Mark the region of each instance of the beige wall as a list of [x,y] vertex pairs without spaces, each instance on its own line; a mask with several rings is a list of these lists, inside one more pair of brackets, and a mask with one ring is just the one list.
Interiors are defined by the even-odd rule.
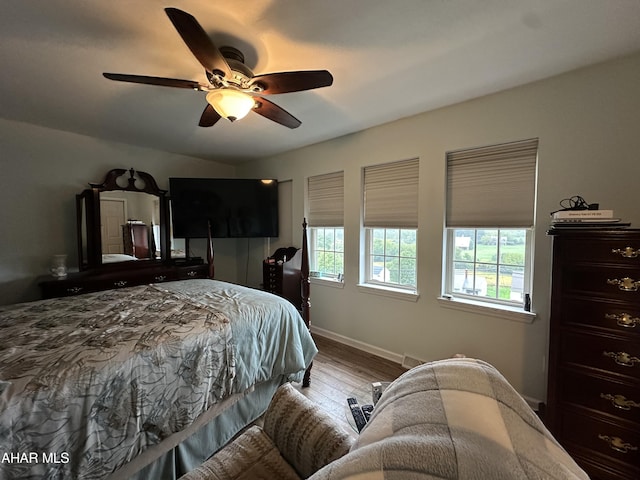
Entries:
[[[150,173],[162,189],[168,189],[170,176],[182,177],[235,176],[235,168],[209,161],[104,141],[89,137],[0,119],[0,205],[0,305],[40,298],[36,277],[47,274],[51,257],[55,254],[67,254],[71,268],[77,267],[77,254],[75,196],[88,186],[89,182],[100,183],[111,168],[132,168]],[[236,281],[236,240],[216,240],[216,274],[222,279]],[[205,246],[203,241],[192,241],[193,255],[206,257]]]
[[[345,287],[340,289],[319,285],[312,285],[312,322],[315,327],[375,349],[427,360],[442,358],[460,352],[487,360],[498,367],[520,392],[529,398],[543,400],[545,396],[551,240],[546,234],[550,212],[557,209],[560,200],[576,194],[611,210],[640,228],[638,197],[640,183],[640,87],[640,54],[578,71],[547,80],[399,121],[242,166],[238,174],[292,179],[292,210],[293,238],[298,240],[304,209],[304,183],[307,176],[344,169],[345,178]],[[445,186],[445,151],[525,139],[539,136],[538,187],[535,240],[535,276],[531,300],[538,317],[531,325],[484,315],[443,308],[437,299],[440,292],[441,280]],[[419,263],[418,284],[420,299],[415,303],[361,292],[356,286],[359,276],[361,171],[364,165],[420,157]]]

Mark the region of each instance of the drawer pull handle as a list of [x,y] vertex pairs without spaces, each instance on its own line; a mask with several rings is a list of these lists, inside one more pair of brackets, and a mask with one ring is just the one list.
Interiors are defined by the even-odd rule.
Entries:
[[627,400],[625,396],[617,394],[615,395],[610,394],[600,393],[600,398],[611,401],[612,405],[616,408],[627,411],[631,410],[631,407],[640,408],[640,403],[631,400]]
[[619,290],[631,292],[639,291],[638,290],[640,287],[640,282],[628,277],[625,277],[621,279],[607,279],[607,284],[613,285],[617,285]]
[[167,277],[164,275],[157,275],[159,276],[155,276],[154,279],[155,281],[160,282],[164,281]]
[[123,287],[127,285],[127,281],[125,280],[119,280],[121,281],[117,281],[112,284],[116,287]]
[[623,249],[612,249],[612,253],[616,254],[620,254],[622,257],[629,258],[636,258],[640,256],[640,249],[635,250],[631,247],[627,247]]
[[197,272],[195,271],[189,271],[187,274],[187,276],[191,277],[195,277],[197,274]]
[[633,356],[625,352],[610,352],[604,351],[603,355],[614,359],[615,363],[622,366],[629,367],[633,367],[636,363],[640,363],[640,358]]
[[611,320],[616,320],[616,325],[626,328],[635,328],[640,322],[640,318],[636,317],[632,317],[629,313],[622,313],[620,314],[605,314],[605,318]]
[[607,442],[610,448],[614,450],[625,454],[631,451],[637,451],[638,447],[631,444],[627,442],[624,442],[621,438],[617,437],[613,437],[605,435],[599,434],[598,438]]
[[76,294],[83,290],[83,287],[79,287],[77,286],[75,287],[70,287],[66,289],[67,292],[71,294]]

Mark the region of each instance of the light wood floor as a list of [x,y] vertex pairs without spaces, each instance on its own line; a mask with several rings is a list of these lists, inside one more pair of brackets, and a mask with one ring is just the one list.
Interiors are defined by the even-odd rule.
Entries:
[[337,342],[315,335],[314,339],[318,348],[319,352],[314,361],[311,373],[311,382],[310,387],[304,388],[298,387],[302,393],[344,426],[347,431],[354,432],[347,422],[346,411],[346,399],[353,391],[368,387],[372,382],[393,380],[406,371],[401,365]]

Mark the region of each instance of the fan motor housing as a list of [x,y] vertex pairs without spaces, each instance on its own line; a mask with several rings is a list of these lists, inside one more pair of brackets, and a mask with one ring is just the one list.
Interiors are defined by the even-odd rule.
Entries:
[[[232,76],[229,78],[223,77],[225,81],[241,89],[250,89],[256,93],[262,90],[257,84],[250,87],[249,84],[254,75],[251,69],[244,63],[245,58],[242,52],[234,47],[228,46],[223,46],[218,49],[227,62],[232,72]],[[224,86],[218,77],[222,77],[221,72],[214,72],[210,75],[207,71],[207,76],[209,80],[214,86],[219,87]]]

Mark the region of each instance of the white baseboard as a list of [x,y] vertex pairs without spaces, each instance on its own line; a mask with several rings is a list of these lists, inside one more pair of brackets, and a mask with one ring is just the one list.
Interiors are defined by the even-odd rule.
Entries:
[[[405,354],[398,354],[339,334],[311,325],[311,333],[357,349],[383,358],[403,366],[408,369],[426,362],[420,359],[416,359]],[[523,398],[532,409],[536,412],[542,400],[536,399],[532,397],[522,395]]]
[[401,365],[403,360],[403,356],[395,353],[348,337],[311,325],[311,333],[324,337],[342,344],[350,346],[362,351],[378,356]]

